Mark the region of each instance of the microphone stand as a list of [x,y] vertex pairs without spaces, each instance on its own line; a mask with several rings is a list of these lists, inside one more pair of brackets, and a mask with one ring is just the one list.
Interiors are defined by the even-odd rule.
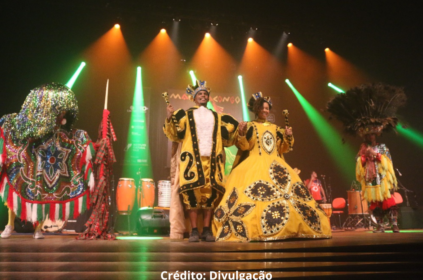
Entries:
[[[329,200],[329,204],[331,200],[330,195],[331,197],[331,191],[326,184],[326,180],[325,179],[326,175],[321,175],[321,176],[323,180],[323,188],[324,188],[327,199],[328,202]],[[329,180],[330,182],[330,178],[329,176]]]
[[[406,200],[406,203],[407,207],[411,207],[410,206],[408,195],[407,193],[410,192],[414,192],[410,190],[404,187],[404,186],[397,177],[397,181],[399,186],[400,186],[400,190],[401,188],[404,192]],[[395,169],[400,177],[401,176],[403,175],[397,170],[399,169]]]

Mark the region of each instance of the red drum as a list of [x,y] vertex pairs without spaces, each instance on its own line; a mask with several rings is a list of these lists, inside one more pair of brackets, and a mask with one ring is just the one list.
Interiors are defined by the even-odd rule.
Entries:
[[153,180],[154,179],[143,178],[145,179],[141,179],[142,183],[138,191],[137,198],[138,203],[140,207],[153,207],[155,202],[155,184]]
[[350,215],[353,214],[368,214],[368,204],[367,202],[363,197],[360,204],[360,191],[347,191],[348,195],[348,212]]
[[134,205],[135,199],[135,186],[134,179],[130,178],[120,178],[118,183],[116,195],[117,207],[117,209],[120,214],[124,214],[131,213],[132,210]]

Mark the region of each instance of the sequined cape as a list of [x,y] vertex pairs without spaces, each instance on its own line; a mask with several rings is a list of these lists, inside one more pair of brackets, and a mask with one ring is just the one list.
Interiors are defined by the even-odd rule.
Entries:
[[248,151],[248,156],[233,169],[226,182],[226,193],[213,215],[213,231],[216,237],[216,241],[226,241],[239,242],[280,240],[290,238],[331,238],[331,232],[329,220],[325,213],[313,198],[295,171],[285,161],[282,154],[288,152],[289,148],[288,138],[282,128],[270,123],[249,122],[247,135],[243,137],[238,136],[236,142],[237,147],[242,151]]
[[0,159],[1,172],[0,195],[9,208],[13,210],[17,217],[23,220],[31,222],[40,222],[45,220],[48,214],[50,220],[75,218],[90,207],[90,189],[94,189],[95,183],[92,168],[91,159],[95,153],[92,143],[87,133],[82,130],[65,131],[60,129],[39,139],[13,140],[9,127],[6,123],[1,123],[0,130]]
[[[182,146],[180,158],[180,169],[179,173],[180,183],[180,193],[195,189],[205,185],[205,180],[201,162],[196,129],[196,125],[193,112],[199,107],[194,107],[187,110],[180,109],[174,112],[180,130],[178,131],[174,123],[166,120],[163,129],[166,136],[173,142],[181,142]],[[214,117],[213,141],[210,159],[210,182],[212,187],[221,193],[225,192],[224,186],[225,180],[224,170],[225,166],[224,157],[224,147],[233,146],[237,132],[238,122],[231,116],[227,114],[223,114],[212,112]]]
[[[370,181],[366,179],[366,165],[369,160],[363,156],[359,155],[356,160],[356,180],[361,183],[363,197],[369,202],[381,202],[391,197],[391,190],[397,190],[397,181],[393,167],[391,155],[387,146],[382,143],[372,147],[374,151],[379,154],[377,158],[372,160],[376,166],[376,178]],[[363,145],[370,146],[370,145],[363,143]]]

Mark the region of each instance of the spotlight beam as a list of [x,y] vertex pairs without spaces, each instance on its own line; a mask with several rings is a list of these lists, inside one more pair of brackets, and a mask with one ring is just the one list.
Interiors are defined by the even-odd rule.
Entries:
[[124,172],[124,176],[130,178],[138,178],[137,172],[141,172],[142,178],[151,178],[153,174],[152,169],[147,126],[146,115],[147,108],[145,106],[143,93],[142,74],[142,68],[137,66],[136,79],[130,123],[128,131],[128,139],[125,156]]
[[86,64],[85,62],[81,62],[81,63],[76,71],[71,78],[66,84],[69,88],[73,88],[72,87],[76,81],[81,72],[85,66]]
[[192,84],[192,85],[196,85],[196,81],[197,79],[193,70],[190,70],[189,73],[191,78]]
[[352,148],[347,144],[343,145],[340,141],[341,137],[336,131],[318,111],[304,98],[292,84],[287,78],[285,81],[293,92],[302,106],[307,116],[313,125],[321,140],[329,153],[336,163],[343,175],[347,180],[354,178],[355,166],[355,154]]
[[409,140],[415,144],[421,149],[423,149],[423,135],[422,133],[411,128],[405,128],[400,124],[398,124],[396,128],[400,135],[404,136],[405,138]]
[[328,86],[333,89],[339,93],[345,93],[345,91],[339,88],[331,83],[328,83]]
[[245,121],[250,121],[250,120],[248,112],[247,103],[246,103],[244,90],[243,83],[243,79],[241,75],[239,75],[238,78],[240,90],[242,103],[243,119]]

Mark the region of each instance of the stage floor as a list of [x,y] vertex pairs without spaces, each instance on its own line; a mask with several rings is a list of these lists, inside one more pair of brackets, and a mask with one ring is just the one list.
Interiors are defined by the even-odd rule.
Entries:
[[257,279],[262,271],[273,279],[307,277],[326,279],[361,277],[360,279],[373,279],[380,277],[402,279],[423,279],[423,230],[403,230],[398,235],[390,232],[376,234],[369,231],[354,231],[334,232],[332,239],[311,240],[307,239],[292,239],[274,242],[232,243],[190,243],[186,240],[177,242],[172,241],[168,238],[129,237],[123,236],[116,241],[83,241],[75,240],[75,235],[46,235],[44,240],[35,240],[29,234],[15,234],[10,239],[0,239],[0,279],[177,279],[169,276],[173,272],[185,273],[185,279],[191,279],[186,275],[194,272],[198,279],[242,279],[240,274],[245,273],[245,280],[248,275]]

